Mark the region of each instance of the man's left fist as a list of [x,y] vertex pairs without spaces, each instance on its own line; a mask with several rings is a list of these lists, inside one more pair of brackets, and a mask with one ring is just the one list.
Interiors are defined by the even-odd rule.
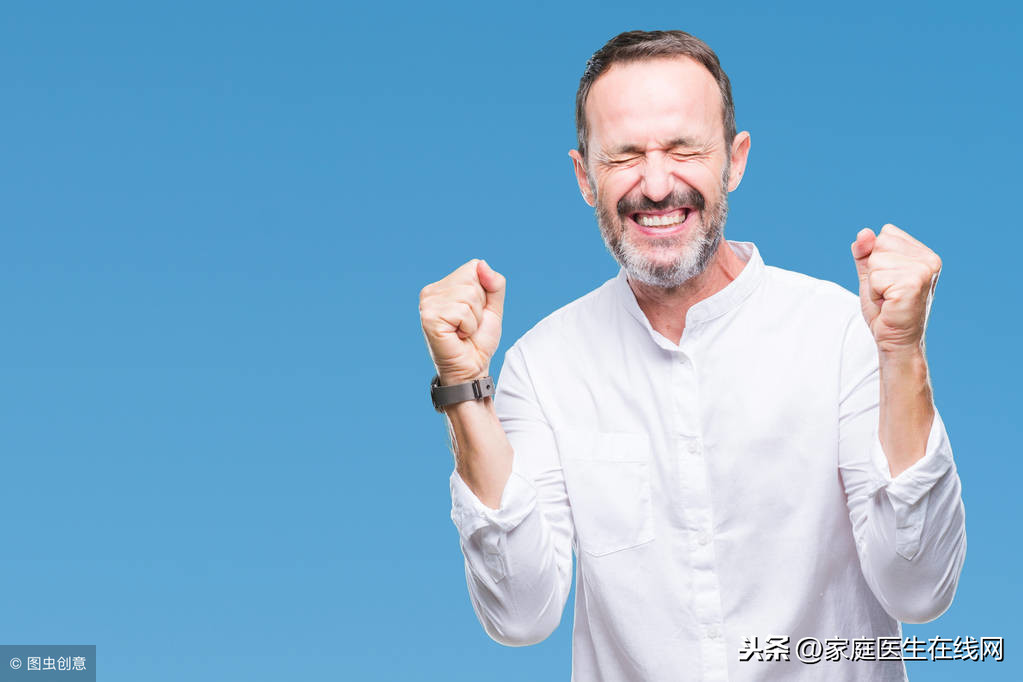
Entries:
[[934,291],[941,268],[941,259],[929,248],[902,230],[890,224],[885,224],[877,236],[868,227],[861,230],[851,247],[858,274],[862,313],[882,353],[893,353],[921,351],[927,319]]

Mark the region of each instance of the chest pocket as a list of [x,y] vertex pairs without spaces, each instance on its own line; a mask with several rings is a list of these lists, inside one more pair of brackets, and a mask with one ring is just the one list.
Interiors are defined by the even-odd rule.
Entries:
[[600,556],[642,545],[654,539],[651,481],[651,449],[649,438],[643,434],[609,433],[569,430],[560,430],[555,433],[578,542],[581,549],[589,555]]

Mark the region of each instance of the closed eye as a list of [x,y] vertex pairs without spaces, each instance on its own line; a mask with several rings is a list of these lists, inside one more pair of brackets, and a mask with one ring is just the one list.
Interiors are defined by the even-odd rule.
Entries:
[[606,166],[613,168],[622,168],[627,167],[636,163],[640,160],[641,156],[637,155],[629,157],[610,159],[606,159],[601,162]]

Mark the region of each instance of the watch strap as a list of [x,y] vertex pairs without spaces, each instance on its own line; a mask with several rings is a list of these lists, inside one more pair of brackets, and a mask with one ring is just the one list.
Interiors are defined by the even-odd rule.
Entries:
[[488,375],[469,382],[447,386],[441,386],[439,376],[435,376],[431,383],[431,398],[435,409],[439,412],[444,412],[443,408],[450,405],[471,400],[480,400],[494,395],[496,390],[493,379]]

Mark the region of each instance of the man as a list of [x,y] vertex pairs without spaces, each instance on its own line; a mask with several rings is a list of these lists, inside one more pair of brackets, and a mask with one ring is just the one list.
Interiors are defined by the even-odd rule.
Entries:
[[[486,375],[500,336],[505,280],[483,260],[472,260],[421,292],[422,327],[439,375],[431,392],[448,419],[456,458],[450,486],[472,605],[489,636],[510,646],[540,642],[557,627],[571,586],[572,550],[577,558],[573,669],[574,680],[903,680],[899,622],[927,622],[945,612],[953,597],[967,546],[960,486],[943,423],[934,408],[924,353],[924,329],[941,260],[927,247],[895,226],[860,230],[851,248],[860,283],[859,299],[837,285],[764,265],[754,244],[723,240],[728,195],[742,178],[750,148],[749,132],[736,133],[730,83],[711,48],[685,32],[636,32],[613,37],[588,63],[577,94],[578,149],[570,152],[581,194],[596,213],[602,237],[622,268],[618,277],[545,318],[507,351],[496,400],[490,401]],[[796,645],[811,638],[829,649],[810,665]]]

